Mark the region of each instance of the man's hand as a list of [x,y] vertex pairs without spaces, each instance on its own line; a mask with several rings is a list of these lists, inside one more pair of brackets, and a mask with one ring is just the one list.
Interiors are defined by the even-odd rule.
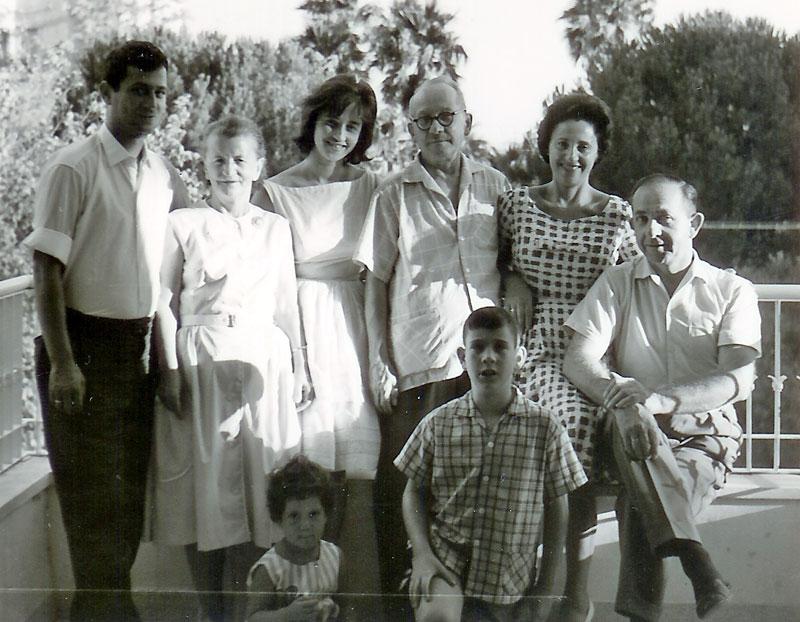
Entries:
[[396,377],[386,364],[381,361],[376,361],[370,364],[370,388],[372,395],[373,401],[378,411],[384,414],[390,414],[393,407],[397,405],[398,394],[397,381]]
[[417,610],[421,597],[429,602],[432,598],[431,586],[433,579],[438,576],[452,587],[459,585],[459,579],[453,572],[446,568],[432,552],[428,552],[419,555],[415,555],[412,561],[412,572],[409,587],[409,593],[412,609]]
[[674,400],[647,387],[634,378],[623,377],[616,373],[610,372],[611,377],[603,395],[603,407],[610,410],[630,408],[636,404],[641,404],[653,415],[672,413],[675,406]]
[[630,407],[613,411],[617,425],[623,441],[623,446],[627,455],[634,460],[643,460],[654,457],[662,435],[655,420],[654,415],[641,405],[635,405]]
[[623,377],[616,373],[610,372],[611,377],[603,395],[603,401],[602,406],[608,410],[623,409],[628,408],[636,404],[644,404],[651,396],[654,393],[634,378]]
[[62,367],[52,366],[49,378],[49,405],[54,412],[69,415],[76,415],[82,411],[85,397],[85,378],[76,363],[72,362]]
[[160,371],[157,392],[159,398],[164,406],[179,418],[183,418],[182,402],[181,395],[181,381],[179,369],[166,369]]
[[503,287],[504,291],[504,306],[512,315],[521,331],[525,331],[533,325],[534,319],[535,292],[531,289],[520,275],[513,272],[504,275]]

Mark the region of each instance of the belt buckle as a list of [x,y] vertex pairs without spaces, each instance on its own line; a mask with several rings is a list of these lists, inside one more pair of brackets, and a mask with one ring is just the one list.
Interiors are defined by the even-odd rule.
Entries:
[[233,314],[228,314],[227,317],[227,321],[226,326],[231,328],[236,326],[236,316]]

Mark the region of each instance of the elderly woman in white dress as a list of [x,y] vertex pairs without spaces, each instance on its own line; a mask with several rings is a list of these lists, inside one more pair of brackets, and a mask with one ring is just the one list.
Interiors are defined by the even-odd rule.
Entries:
[[232,620],[232,613],[223,611],[223,570],[230,565],[234,586],[243,589],[247,571],[259,554],[251,544],[267,549],[281,533],[269,518],[266,505],[266,476],[300,449],[300,427],[295,403],[302,403],[309,393],[301,334],[291,241],[287,220],[249,203],[251,188],[263,168],[265,150],[259,128],[247,118],[228,116],[208,126],[203,151],[204,165],[211,191],[209,199],[170,214],[161,276],[162,291],[157,318],[160,338],[161,404],[156,413],[153,538],[162,544],[185,545],[200,602],[202,620]]

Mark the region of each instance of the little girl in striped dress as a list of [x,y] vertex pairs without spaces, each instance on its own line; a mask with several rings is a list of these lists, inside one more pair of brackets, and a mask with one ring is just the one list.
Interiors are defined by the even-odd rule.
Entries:
[[248,581],[247,620],[254,622],[279,619],[304,620],[323,622],[338,617],[339,607],[330,596],[337,591],[341,552],[336,545],[321,539],[333,501],[333,489],[329,475],[323,468],[302,455],[297,455],[284,466],[270,473],[267,495],[267,504],[271,519],[282,528],[283,537],[258,560],[250,571]]

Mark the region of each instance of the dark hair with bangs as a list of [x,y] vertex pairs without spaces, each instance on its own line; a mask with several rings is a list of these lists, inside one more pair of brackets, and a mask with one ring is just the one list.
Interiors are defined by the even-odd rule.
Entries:
[[557,98],[547,109],[545,115],[538,128],[537,143],[540,155],[545,162],[549,163],[549,143],[557,125],[565,121],[586,121],[593,126],[598,145],[598,162],[610,147],[610,136],[613,128],[610,108],[604,101],[597,97],[581,92],[576,92]]
[[288,501],[292,499],[302,500],[317,496],[326,514],[330,516],[333,505],[333,487],[328,472],[319,465],[301,454],[297,454],[282,467],[274,470],[270,473],[267,491],[267,504],[270,516],[273,522],[279,523],[282,519]]
[[511,331],[514,341],[515,348],[519,343],[519,331],[517,325],[509,311],[501,307],[491,306],[477,309],[470,314],[465,322],[463,329],[462,338],[466,346],[467,336],[470,331],[481,329],[496,330],[500,330],[507,327]]
[[111,51],[106,58],[104,79],[114,91],[118,91],[121,83],[127,75],[128,67],[134,67],[144,72],[154,71],[162,67],[168,70],[168,61],[163,52],[151,42],[133,40],[125,43]]
[[226,138],[232,138],[240,136],[250,136],[255,140],[256,146],[256,154],[258,158],[264,158],[266,153],[265,144],[262,133],[256,124],[248,118],[238,115],[225,115],[206,127],[203,136],[203,153],[208,145],[208,141],[210,137],[217,134]]
[[355,103],[360,111],[362,126],[358,140],[354,148],[344,159],[344,163],[355,164],[368,160],[365,153],[372,143],[377,110],[376,98],[373,90],[367,82],[358,80],[352,74],[339,74],[325,81],[303,101],[303,109],[300,135],[294,141],[303,154],[309,154],[314,148],[314,133],[317,121],[321,114],[327,114],[334,117],[341,115],[348,106]]

